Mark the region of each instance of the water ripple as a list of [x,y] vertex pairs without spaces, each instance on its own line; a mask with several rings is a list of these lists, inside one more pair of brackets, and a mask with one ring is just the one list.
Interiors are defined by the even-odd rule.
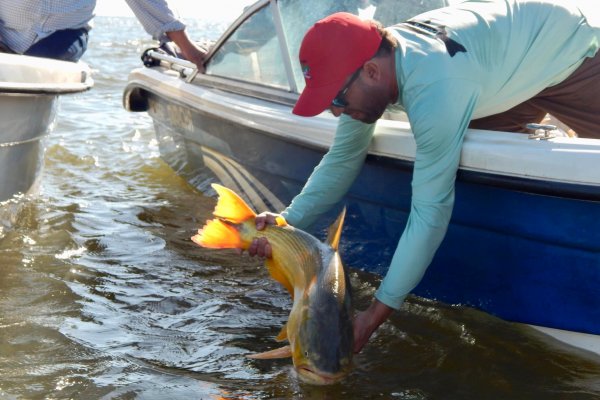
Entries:
[[[380,398],[403,399],[597,399],[600,395],[600,361],[532,331],[466,308],[410,297],[401,310],[385,323],[355,361],[353,373],[343,383],[323,389],[299,384],[289,360],[249,360],[244,355],[278,347],[275,338],[287,320],[291,304],[290,295],[270,278],[262,262],[230,251],[205,250],[194,245],[189,239],[211,214],[215,200],[199,193],[160,160],[151,120],[145,114],[129,113],[122,109],[121,96],[130,69],[140,66],[139,53],[152,43],[135,20],[98,19],[85,59],[93,68],[96,85],[90,92],[62,98],[57,127],[48,140],[45,170],[38,198],[12,199],[0,208],[0,398],[155,399],[223,398],[228,399],[359,399]],[[355,271],[351,273],[356,309],[367,307],[381,278]],[[375,251],[378,243],[366,243],[349,251]],[[215,33],[207,28],[202,32],[209,36]]]

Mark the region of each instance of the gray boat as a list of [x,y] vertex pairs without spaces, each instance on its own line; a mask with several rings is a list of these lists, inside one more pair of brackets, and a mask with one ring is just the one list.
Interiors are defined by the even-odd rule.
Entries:
[[0,204],[19,194],[29,194],[35,191],[42,172],[44,159],[44,139],[51,131],[55,123],[59,97],[62,95],[86,91],[93,86],[90,70],[86,64],[81,62],[76,63],[9,54],[0,54]]

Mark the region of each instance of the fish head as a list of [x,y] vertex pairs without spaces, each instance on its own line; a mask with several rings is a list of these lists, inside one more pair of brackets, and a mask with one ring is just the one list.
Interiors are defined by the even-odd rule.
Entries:
[[352,366],[353,342],[352,309],[349,283],[343,269],[337,251],[331,258],[329,266],[312,281],[304,296],[298,329],[292,348],[292,354],[294,365],[300,379],[308,383],[320,385],[332,384],[339,381],[350,371]]

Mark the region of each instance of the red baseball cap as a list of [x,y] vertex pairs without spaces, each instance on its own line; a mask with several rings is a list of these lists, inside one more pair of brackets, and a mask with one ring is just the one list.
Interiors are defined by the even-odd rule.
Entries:
[[340,12],[331,15],[319,21],[308,30],[302,42],[299,53],[299,58],[306,85],[294,108],[293,113],[302,116],[315,116],[327,109],[349,76],[375,55],[380,45],[382,38],[378,31],[376,23],[370,20],[364,20],[353,14]]

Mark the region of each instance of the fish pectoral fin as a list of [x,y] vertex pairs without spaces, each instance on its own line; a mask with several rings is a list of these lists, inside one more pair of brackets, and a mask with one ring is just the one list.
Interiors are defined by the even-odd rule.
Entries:
[[288,358],[292,356],[291,348],[288,344],[286,346],[268,351],[265,352],[248,355],[245,357],[253,359],[269,359],[284,358]]
[[310,297],[312,292],[313,293],[316,290],[317,286],[317,276],[314,276],[311,280],[306,288],[305,288],[303,296],[306,298]]
[[280,342],[287,339],[288,338],[287,333],[287,322],[282,328],[280,332],[276,338],[276,341]]
[[265,260],[265,264],[272,278],[282,284],[288,291],[293,299],[294,297],[294,293],[293,286],[289,280],[282,272],[282,270],[274,260],[273,258]]

